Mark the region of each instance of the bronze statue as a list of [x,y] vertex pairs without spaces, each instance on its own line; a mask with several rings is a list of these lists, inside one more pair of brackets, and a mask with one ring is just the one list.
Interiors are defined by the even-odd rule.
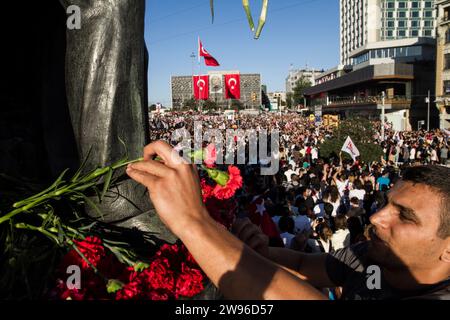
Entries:
[[[145,0],[107,0],[99,1],[77,0],[61,0],[65,8],[74,5],[80,7],[81,19],[81,29],[66,30],[67,40],[65,68],[67,100],[80,161],[88,157],[87,169],[108,165],[120,159],[128,152],[129,159],[135,159],[142,156],[142,149],[149,141],[147,101],[147,54],[144,39]],[[127,180],[109,194],[99,206],[106,222],[115,223],[120,226],[134,227],[140,230],[160,233],[160,238],[171,241],[175,240],[160,223],[154,212],[143,187]],[[91,209],[89,214],[96,214]]]

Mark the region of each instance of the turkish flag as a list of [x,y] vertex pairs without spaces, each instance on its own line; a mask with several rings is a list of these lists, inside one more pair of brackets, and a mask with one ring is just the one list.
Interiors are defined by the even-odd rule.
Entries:
[[264,199],[260,196],[255,198],[252,202],[249,207],[248,217],[252,223],[260,227],[262,232],[268,236],[273,246],[285,247],[276,226],[274,222],[268,213],[265,207],[264,203]]
[[208,100],[209,96],[209,76],[207,75],[202,75],[200,76],[193,76],[193,80],[194,96],[196,100]]
[[208,51],[203,47],[202,43],[199,38],[199,60],[200,58],[200,57],[204,57],[205,63],[208,66],[220,66],[220,65],[216,59],[208,53]]
[[240,98],[240,75],[238,74],[226,74],[225,77],[225,98],[228,99],[234,99],[239,100]]

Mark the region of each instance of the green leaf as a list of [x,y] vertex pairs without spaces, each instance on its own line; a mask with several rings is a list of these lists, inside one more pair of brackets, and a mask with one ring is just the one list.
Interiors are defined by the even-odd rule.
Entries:
[[89,158],[92,151],[92,147],[90,147],[88,152],[83,162],[77,171],[71,179],[71,180],[69,181],[74,182],[77,180],[85,166]]
[[98,207],[91,199],[83,194],[79,193],[79,194],[83,199],[86,204],[90,207],[103,219],[104,219],[104,215]]
[[18,202],[14,203],[13,206],[14,208],[18,208],[27,204],[28,204],[38,198],[48,193],[59,185],[63,178],[66,173],[69,169],[65,169],[51,186],[44,190],[28,198]]
[[141,272],[149,267],[150,265],[141,261],[140,261],[136,263],[133,267],[136,272]]
[[105,177],[104,182],[103,188],[102,192],[100,196],[100,202],[102,202],[104,197],[110,186],[110,183],[113,175],[113,171],[112,168],[109,168],[109,170]]
[[110,279],[107,284],[107,292],[110,293],[114,293],[120,290],[121,290],[124,285],[122,282],[116,279]]
[[118,136],[118,139],[120,143],[121,143],[124,148],[125,152],[125,156],[124,159],[128,159],[128,151],[126,143],[119,137],[121,136]]

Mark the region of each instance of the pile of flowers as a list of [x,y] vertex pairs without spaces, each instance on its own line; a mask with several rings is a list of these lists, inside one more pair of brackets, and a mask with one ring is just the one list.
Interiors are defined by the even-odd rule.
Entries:
[[[72,217],[63,219],[58,213],[57,203],[63,201],[70,202],[72,207],[88,205],[98,209],[88,195],[95,191],[101,202],[106,192],[121,179],[126,178],[121,176],[115,177],[115,172],[129,163],[142,160],[128,161],[124,159],[108,167],[97,169],[82,175],[82,168],[70,179],[65,178],[65,172],[48,188],[26,199],[14,203],[11,210],[5,214],[0,213],[0,227],[7,221],[13,229],[39,234],[50,240],[65,252],[53,275],[54,285],[45,295],[51,299],[69,299],[73,300],[104,299],[126,300],[135,299],[166,300],[194,297],[203,291],[208,280],[185,246],[180,242],[173,244],[164,244],[154,250],[155,254],[151,256],[140,256],[129,242],[110,239],[108,226],[75,210],[71,211]],[[203,199],[212,217],[227,228],[231,227],[236,211],[237,206],[233,196],[242,185],[242,180],[239,169],[229,165],[226,172],[221,170],[215,165],[216,154],[214,146],[210,145],[206,148],[193,153],[192,157],[201,157],[202,163],[199,167]],[[79,266],[82,275],[80,283],[71,284],[67,270],[72,266]],[[148,246],[157,246],[149,241]]]

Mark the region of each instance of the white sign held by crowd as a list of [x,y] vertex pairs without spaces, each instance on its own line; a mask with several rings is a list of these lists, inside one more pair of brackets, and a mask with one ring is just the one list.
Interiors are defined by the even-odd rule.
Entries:
[[356,158],[356,157],[360,155],[360,153],[359,151],[351,139],[350,136],[348,136],[341,150],[349,154],[355,162]]

